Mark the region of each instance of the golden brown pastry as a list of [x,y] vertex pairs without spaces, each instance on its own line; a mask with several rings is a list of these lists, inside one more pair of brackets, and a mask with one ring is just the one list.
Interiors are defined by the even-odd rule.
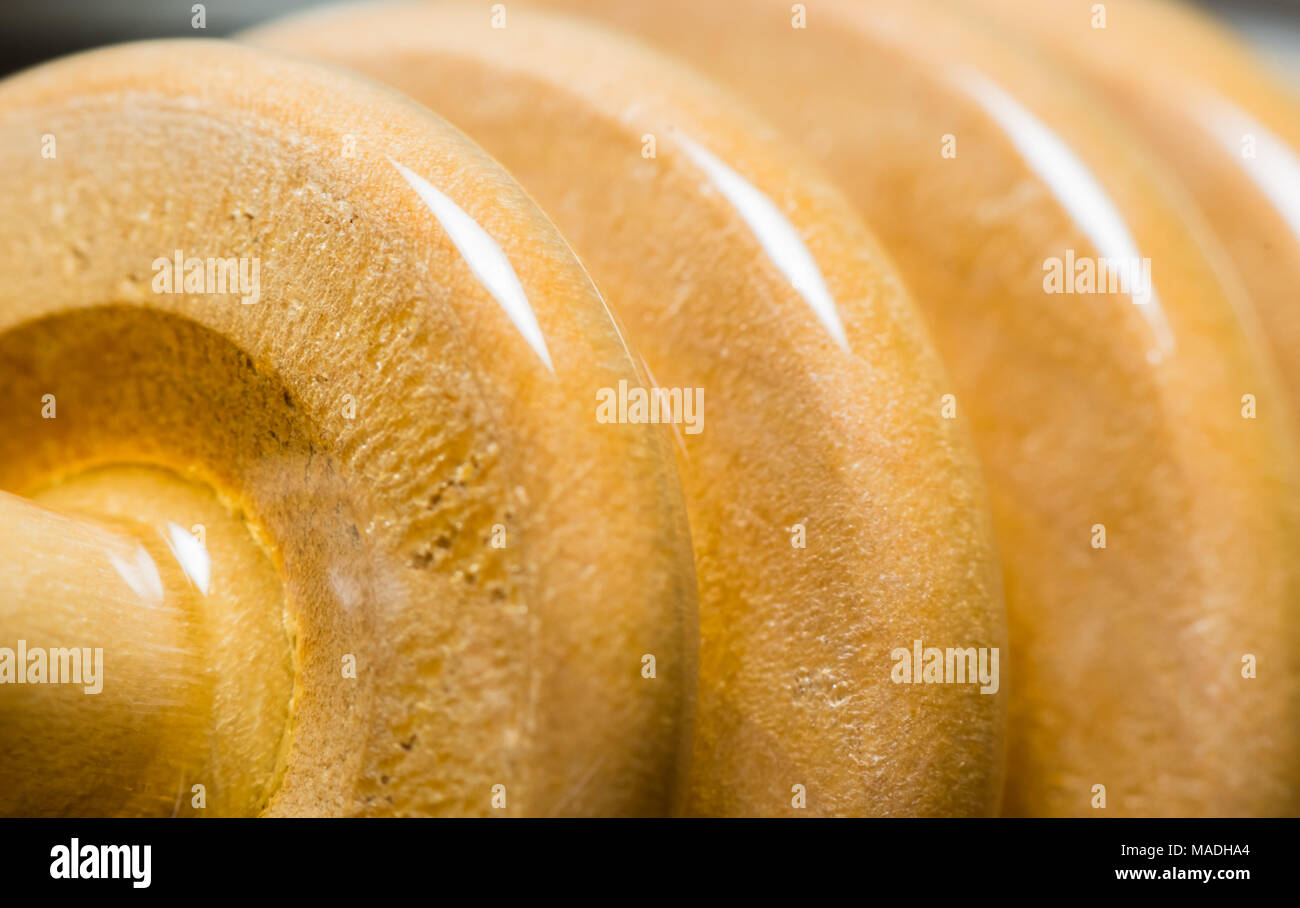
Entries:
[[[962,421],[945,412],[950,385],[890,265],[839,194],[734,101],[688,71],[613,33],[509,7],[502,22],[480,4],[368,5],[292,18],[249,37],[259,44],[338,63],[379,79],[446,116],[505,164],[569,237],[662,388],[703,391],[703,422],[676,426],[700,583],[701,673],[688,811],[707,815],[985,815],[996,810],[1002,778],[1004,709],[996,660],[1005,647],[1001,593],[985,500]],[[917,640],[932,648],[967,648],[990,677],[951,684],[896,684],[896,650],[910,655]]]
[[[663,426],[599,424],[592,416],[593,389],[643,380],[593,286],[565,242],[516,184],[462,135],[404,98],[339,73],[222,43],[186,41],[134,45],[78,56],[25,73],[0,84],[0,190],[9,207],[0,238],[8,279],[0,290],[0,488],[39,498],[112,546],[136,537],[151,551],[163,591],[197,596],[150,534],[161,517],[187,530],[205,521],[238,531],[213,539],[214,583],[232,582],[229,545],[274,567],[275,580],[248,602],[249,620],[234,627],[188,613],[203,670],[221,673],[249,663],[292,667],[292,691],[267,707],[268,734],[246,735],[225,722],[250,704],[221,700],[223,684],[175,685],[185,710],[206,717],[213,746],[255,741],[229,779],[190,762],[193,728],[154,727],[152,750],[173,762],[174,776],[142,769],[136,778],[167,789],[132,793],[94,784],[99,743],[120,734],[86,718],[80,747],[42,754],[42,771],[81,779],[81,798],[51,808],[82,814],[192,812],[191,782],[207,783],[209,812],[297,814],[583,815],[664,813],[671,808],[687,746],[696,672],[695,582],[681,493]],[[49,732],[85,714],[36,718],[18,686],[0,688],[0,738],[8,755],[27,721]],[[131,680],[113,673],[138,658],[127,639],[110,639],[104,655],[104,697]],[[0,809],[29,809],[5,775],[25,768],[7,757],[0,769]],[[22,603],[7,603],[0,619],[6,642],[24,633]],[[57,593],[49,572],[32,570],[32,597]],[[92,470],[119,471],[112,488],[135,490],[118,501]],[[183,639],[184,630],[159,615],[159,640]]]
[[1007,590],[1011,637],[1006,683],[1011,697],[1007,813],[1036,815],[1271,815],[1300,811],[1300,647],[1296,445],[1285,402],[1241,295],[1216,264],[1222,257],[1154,162],[1102,107],[944,5],[922,0],[832,0],[792,5],[781,0],[552,0],[546,5],[582,11],[648,37],[741,92],[815,154],[866,216],[927,313],[956,384],[958,404],[971,418],[990,486]]
[[1193,196],[1244,282],[1281,370],[1293,405],[1300,405],[1300,257],[1300,97],[1257,62],[1250,51],[1190,4],[1136,0],[1121,0],[1094,11],[1094,3],[1077,0],[957,0],[1037,46],[1044,64],[1062,65],[1105,96],[1133,130],[1140,133]]

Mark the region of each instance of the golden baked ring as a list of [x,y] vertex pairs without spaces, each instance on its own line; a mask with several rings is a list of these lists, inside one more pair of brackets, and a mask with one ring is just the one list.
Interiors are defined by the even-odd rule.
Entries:
[[1150,143],[1195,199],[1248,291],[1296,411],[1300,413],[1300,316],[1296,293],[1300,278],[1300,95],[1269,73],[1250,50],[1189,4],[1147,0],[1127,0],[1099,10],[1083,0],[959,0],[1037,45],[1042,53],[1103,93],[1128,126]]
[[[591,414],[594,390],[642,380],[590,280],[553,227],[504,172],[453,128],[393,93],[351,77],[232,44],[187,41],[132,45],[76,56],[0,84],[0,189],[10,209],[0,239],[10,278],[0,290],[0,489],[38,495],[115,465],[143,464],[210,487],[274,563],[282,592],[261,603],[287,627],[293,676],[282,754],[253,754],[259,773],[270,759],[276,776],[224,810],[273,814],[657,814],[671,809],[694,697],[697,622],[691,548],[668,438],[661,426],[599,424]],[[94,775],[94,726],[73,753],[45,754],[41,772]],[[118,810],[117,793],[87,786],[76,814]],[[210,734],[223,735],[229,702],[212,707]],[[257,661],[248,653],[205,668],[233,672]],[[6,716],[23,711],[18,687],[4,691]],[[105,652],[105,686],[128,653]],[[185,789],[179,812],[191,811],[187,766],[173,767]],[[163,813],[178,799],[175,775],[167,786]],[[0,809],[15,809],[0,775]],[[46,395],[58,406],[55,418],[41,418]],[[189,529],[190,513],[168,518]]]
[[[344,65],[391,85],[444,115],[497,157],[559,223],[663,389],[704,394],[703,422],[676,426],[700,582],[701,674],[688,810],[707,815],[970,815],[996,812],[1002,779],[1004,704],[991,660],[1005,650],[1003,604],[985,497],[963,422],[944,402],[952,390],[917,314],[877,245],[839,194],[738,102],[680,66],[613,32],[511,6],[503,23],[480,3],[357,5],[295,17],[256,31],[247,40]],[[982,654],[990,682],[941,685],[896,684],[896,650],[911,652],[916,642]]]
[[[1034,815],[1273,815],[1300,811],[1300,563],[1296,558],[1300,465],[1286,401],[1260,340],[1241,320],[1249,305],[1217,265],[1224,255],[1194,222],[1158,165],[1106,110],[949,5],[923,0],[829,0],[792,6],[784,0],[548,0],[548,6],[578,9],[653,39],[740,92],[816,155],[867,218],[928,316],[973,427],[988,479],[1007,588],[1011,656],[1006,669],[1010,706],[1007,812]],[[1137,276],[1117,288],[1105,259]]]

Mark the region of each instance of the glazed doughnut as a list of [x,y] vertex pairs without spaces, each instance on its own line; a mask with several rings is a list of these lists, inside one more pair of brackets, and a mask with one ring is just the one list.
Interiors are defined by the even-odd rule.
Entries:
[[[1300,645],[1296,443],[1282,391],[1224,256],[1152,160],[1102,106],[942,4],[909,0],[791,4],[778,0],[660,0],[554,0],[546,5],[580,10],[652,39],[739,91],[818,157],[872,225],[925,311],[970,418],[990,488],[1008,598],[1010,716],[1006,812],[1033,815],[1267,815],[1300,811]],[[1109,262],[1132,266],[1133,280],[1117,285]]]
[[1251,52],[1220,27],[1185,4],[1132,0],[1109,4],[1101,19],[1084,0],[961,0],[1037,44],[1043,52],[1098,89],[1155,150],[1194,196],[1246,285],[1280,367],[1293,405],[1300,403],[1300,307],[1295,288],[1300,285],[1300,97],[1257,63]]
[[[34,498],[54,512],[7,497],[1,504],[43,532],[52,566],[76,560],[75,540],[103,539],[104,558],[84,560],[86,574],[112,563],[144,593],[89,588],[81,610],[57,570],[32,568],[22,597],[0,615],[6,640],[44,631],[43,603],[106,625],[112,610],[153,607],[146,594],[170,597],[156,629],[158,671],[204,674],[175,688],[180,704],[136,704],[161,718],[138,757],[111,749],[126,732],[114,707],[42,717],[25,687],[0,688],[0,730],[7,751],[43,761],[0,763],[0,810],[68,813],[334,815],[603,815],[667,813],[681,793],[697,671],[698,628],[692,550],[668,432],[660,425],[599,425],[592,416],[592,389],[645,380],[584,270],[547,219],[501,169],[453,128],[397,95],[353,77],[218,41],[135,44],[77,56],[14,77],[0,85],[0,188],[10,207],[0,238],[10,278],[0,290],[0,488]],[[148,691],[146,640],[122,633],[104,638],[104,689]],[[185,579],[155,533],[164,522],[184,529],[206,522],[212,577]],[[81,784],[39,804],[11,785],[36,773],[79,777]],[[127,760],[140,789],[128,792],[93,766]],[[263,672],[275,683],[244,693],[237,672]],[[245,612],[197,605],[211,587]],[[32,729],[48,742],[36,750],[13,743]],[[192,783],[207,785],[207,808],[194,809]],[[227,755],[211,765],[189,755],[208,748]],[[200,714],[204,727],[166,717]],[[77,748],[57,749],[75,731]],[[167,765],[143,766],[149,752]]]
[[734,100],[682,67],[606,30],[509,6],[505,28],[496,28],[485,5],[385,3],[301,15],[256,31],[246,40],[342,65],[385,82],[448,118],[499,159],[557,221],[663,388],[703,388],[707,404],[700,432],[680,431],[680,457],[700,581],[701,672],[688,812],[707,815],[970,815],[996,812],[1002,782],[1004,699],[973,684],[911,686],[894,683],[892,652],[914,644],[1002,651],[1005,645],[1000,581],[985,498],[962,419],[944,418],[944,396],[952,391],[916,312],[879,248],[838,193]]

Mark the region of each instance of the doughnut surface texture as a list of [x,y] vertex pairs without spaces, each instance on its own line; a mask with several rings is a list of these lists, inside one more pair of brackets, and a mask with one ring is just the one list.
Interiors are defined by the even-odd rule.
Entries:
[[1300,266],[1300,95],[1257,61],[1251,50],[1189,4],[1132,0],[1108,4],[1105,19],[1097,19],[1091,4],[1077,0],[956,0],[1034,44],[1044,60],[1067,66],[1070,72],[1103,94],[1134,131],[1139,132],[1190,192],[1230,257],[1250,296],[1283,377],[1292,408],[1300,407]]
[[[869,221],[928,316],[976,435],[991,493],[1008,601],[1010,730],[1005,812],[1024,815],[1274,815],[1300,812],[1300,646],[1296,444],[1281,388],[1220,251],[1159,167],[1101,106],[946,5],[920,0],[821,0],[800,19],[779,0],[662,0],[552,0],[547,6],[581,11],[647,37],[737,90],[816,155]],[[1082,281],[1048,289],[1049,264],[1100,258],[1151,264],[1150,294],[1097,291]]]
[[[294,670],[283,769],[261,812],[272,815],[656,815],[672,810],[690,738],[698,634],[691,546],[669,441],[661,426],[596,424],[591,408],[593,389],[641,380],[635,361],[568,245],[505,172],[450,126],[392,92],[335,71],[216,41],[133,44],[78,56],[27,72],[0,85],[0,188],[9,205],[0,244],[13,278],[0,289],[0,488],[28,495],[77,470],[129,463],[166,469],[211,487],[232,512],[243,515],[279,575]],[[260,280],[239,290],[166,278],[172,258],[235,258]],[[57,419],[41,419],[42,395],[58,398]]]
[[699,573],[702,629],[700,692],[688,811],[708,815],[976,815],[996,812],[1002,779],[1004,698],[975,684],[894,684],[892,653],[920,639],[939,647],[1005,649],[1003,603],[986,502],[963,420],[945,418],[943,397],[952,390],[918,316],[877,244],[839,194],[742,105],[677,64],[609,31],[512,7],[499,30],[482,4],[397,4],[354,7],[293,18],[253,33],[254,42],[341,64],[383,81],[449,118],[506,165],[572,242],[662,388],[703,389],[704,417],[698,433],[679,425],[680,455]]

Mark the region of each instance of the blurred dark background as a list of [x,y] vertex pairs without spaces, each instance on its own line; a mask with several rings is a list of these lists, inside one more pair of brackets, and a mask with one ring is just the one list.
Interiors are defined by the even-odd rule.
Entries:
[[[191,26],[193,0],[0,0],[0,75],[69,53],[109,43],[150,38],[194,36],[197,31]],[[1210,9],[1233,24],[1272,57],[1300,84],[1300,0],[1183,0]],[[323,5],[330,0],[209,0],[205,4],[207,30],[197,33],[207,37],[223,37],[256,23],[311,6]]]

